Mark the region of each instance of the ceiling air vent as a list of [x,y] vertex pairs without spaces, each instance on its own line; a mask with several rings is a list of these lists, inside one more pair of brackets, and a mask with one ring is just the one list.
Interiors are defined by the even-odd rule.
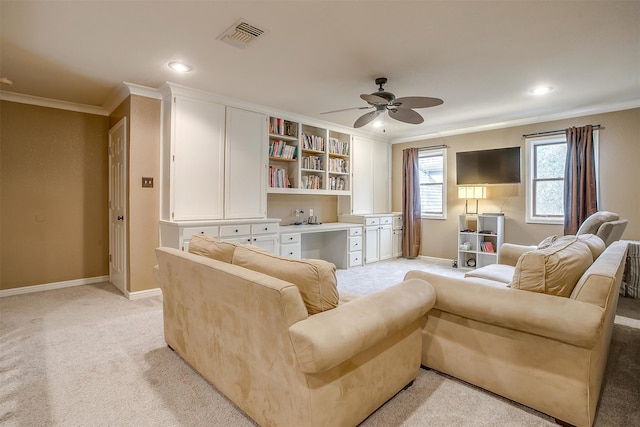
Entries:
[[242,19],[241,19],[227,29],[223,34],[217,38],[222,41],[237,47],[244,48],[256,41],[257,39],[266,34],[266,31],[248,23]]

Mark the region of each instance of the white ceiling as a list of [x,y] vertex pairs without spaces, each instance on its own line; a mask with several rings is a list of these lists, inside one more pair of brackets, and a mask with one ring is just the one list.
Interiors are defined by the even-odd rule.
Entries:
[[[124,81],[154,88],[169,81],[284,112],[349,126],[365,111],[356,110],[327,114],[321,112],[366,105],[359,94],[376,92],[375,77],[389,77],[386,89],[398,96],[426,96],[444,99],[444,105],[416,110],[426,118],[422,125],[405,124],[386,118],[384,135],[369,125],[363,129],[395,141],[471,127],[478,128],[537,121],[545,118],[640,107],[640,1],[276,1],[0,1],[1,33],[0,73],[15,83],[1,89],[11,92],[101,107]],[[240,18],[269,32],[244,50],[223,43],[216,38]],[[195,68],[188,74],[176,74],[166,67],[170,60],[183,60]],[[540,83],[552,86],[555,90],[541,98],[528,92]]]

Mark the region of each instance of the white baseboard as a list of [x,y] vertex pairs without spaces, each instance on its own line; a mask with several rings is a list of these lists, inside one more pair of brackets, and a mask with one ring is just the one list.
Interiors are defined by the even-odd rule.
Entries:
[[97,277],[78,279],[68,281],[56,282],[46,284],[27,286],[16,288],[0,290],[0,298],[16,295],[43,291],[64,288],[105,282],[109,282],[109,276],[97,276]]
[[441,258],[428,256],[420,256],[420,259],[422,259],[427,262],[432,264],[450,267],[452,266],[452,259]]
[[160,288],[153,288],[155,289],[150,289],[141,291],[131,292],[125,291],[125,295],[129,300],[133,300],[155,296],[162,295],[162,292]]

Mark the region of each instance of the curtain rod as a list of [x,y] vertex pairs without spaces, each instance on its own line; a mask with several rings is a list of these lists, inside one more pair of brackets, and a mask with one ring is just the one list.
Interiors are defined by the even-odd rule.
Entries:
[[419,150],[430,150],[444,148],[448,148],[447,145],[443,144],[439,145],[423,147],[419,147]]
[[[556,130],[529,134],[525,134],[522,136],[526,138],[528,137],[539,136],[548,135],[561,134],[565,133],[566,129],[562,129],[560,130]],[[593,130],[594,129],[600,129],[601,126],[598,124],[596,125],[592,125]]]

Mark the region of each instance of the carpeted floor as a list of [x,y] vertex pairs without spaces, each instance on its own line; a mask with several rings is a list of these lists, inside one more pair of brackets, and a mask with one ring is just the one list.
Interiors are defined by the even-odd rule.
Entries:
[[[163,338],[161,297],[127,301],[112,285],[105,283],[0,298],[0,426],[256,426],[253,422],[166,346]],[[365,427],[414,426],[541,426],[555,425],[549,417],[483,390],[433,371],[421,370],[413,386],[401,392],[361,424]],[[640,301],[623,298],[620,302],[596,426],[640,426]],[[421,260],[382,261],[363,268],[338,271],[339,288],[356,293],[366,293],[399,282],[409,269],[447,269],[446,274],[462,274],[462,271],[428,264]]]

